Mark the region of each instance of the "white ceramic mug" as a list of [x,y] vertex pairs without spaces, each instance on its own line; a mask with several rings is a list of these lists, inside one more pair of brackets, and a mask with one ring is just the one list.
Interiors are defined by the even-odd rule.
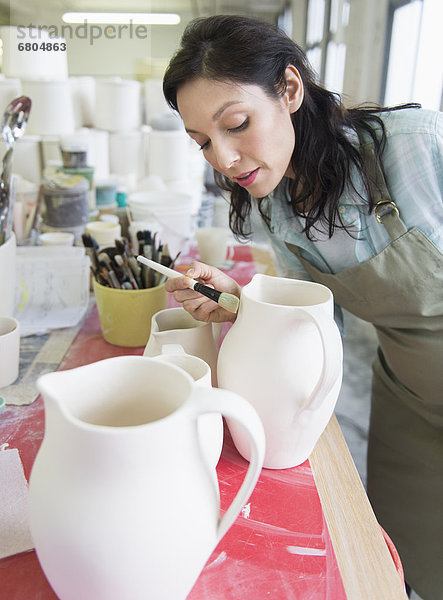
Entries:
[[200,256],[200,260],[204,263],[218,267],[223,267],[227,261],[232,260],[233,254],[233,247],[227,243],[231,235],[230,230],[220,227],[204,227],[196,230],[195,235]]
[[15,291],[16,279],[16,239],[13,232],[9,239],[4,244],[0,245],[0,279],[1,283],[0,302],[0,316],[13,316],[14,310]]
[[14,317],[0,317],[0,388],[3,388],[14,383],[18,376],[19,370],[20,340],[20,330],[19,323]]

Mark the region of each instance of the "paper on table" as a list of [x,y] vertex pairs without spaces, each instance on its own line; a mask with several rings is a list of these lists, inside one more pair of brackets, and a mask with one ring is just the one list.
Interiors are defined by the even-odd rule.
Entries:
[[22,405],[32,403],[38,395],[36,384],[37,379],[43,374],[57,370],[74,339],[81,327],[81,323],[76,326],[55,330],[46,336],[33,336],[21,341],[20,367],[18,379],[11,385],[1,389],[1,394],[7,405]]
[[3,449],[0,445],[0,559],[14,554],[32,549],[34,546],[29,529],[28,520],[28,489],[21,460],[17,449]]
[[15,317],[20,321],[21,336],[44,333],[53,329],[76,326],[84,315],[88,306],[89,292],[89,260],[82,247],[34,247],[17,247],[17,277],[15,295]]

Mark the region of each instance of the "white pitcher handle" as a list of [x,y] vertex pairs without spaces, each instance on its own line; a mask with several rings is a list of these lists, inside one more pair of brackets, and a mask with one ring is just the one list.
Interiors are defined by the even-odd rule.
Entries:
[[327,395],[331,392],[337,381],[337,378],[342,376],[343,360],[343,350],[341,336],[338,327],[333,318],[322,312],[314,314],[297,307],[297,309],[303,312],[304,317],[308,317],[310,321],[314,323],[321,337],[323,354],[323,366],[321,375],[314,389],[311,394],[305,410],[316,410]]
[[213,413],[220,413],[224,416],[234,420],[244,427],[248,434],[251,446],[251,457],[246,475],[233,501],[219,522],[217,529],[217,543],[224,536],[235,520],[254,489],[262,468],[265,454],[265,435],[261,420],[252,405],[243,398],[231,391],[214,388],[210,389],[195,386],[192,396],[192,401],[188,403],[188,407],[192,414],[196,418],[204,414]]

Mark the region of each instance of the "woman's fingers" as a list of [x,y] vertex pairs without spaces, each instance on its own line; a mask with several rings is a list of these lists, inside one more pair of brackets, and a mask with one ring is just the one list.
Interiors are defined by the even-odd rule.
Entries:
[[185,276],[171,279],[166,282],[165,288],[168,292],[173,293],[174,299],[178,302],[183,304],[183,306],[195,319],[206,322],[210,321],[214,322],[235,321],[236,315],[227,311],[219,306],[215,301],[211,300],[190,288],[192,284],[191,279],[194,279],[219,291],[226,292],[240,296],[241,289],[235,280],[216,268],[197,261],[193,261]]

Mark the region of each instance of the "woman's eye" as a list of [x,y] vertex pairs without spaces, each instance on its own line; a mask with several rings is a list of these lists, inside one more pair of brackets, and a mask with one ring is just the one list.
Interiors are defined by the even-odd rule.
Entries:
[[[230,133],[236,133],[241,131],[245,129],[249,124],[249,118],[246,118],[239,126],[232,128],[226,129]],[[203,151],[208,149],[210,145],[210,141],[208,141],[201,145],[200,146],[198,150]]]
[[229,132],[238,132],[244,129],[248,126],[249,122],[249,120],[247,117],[240,125],[234,128],[228,129]]

